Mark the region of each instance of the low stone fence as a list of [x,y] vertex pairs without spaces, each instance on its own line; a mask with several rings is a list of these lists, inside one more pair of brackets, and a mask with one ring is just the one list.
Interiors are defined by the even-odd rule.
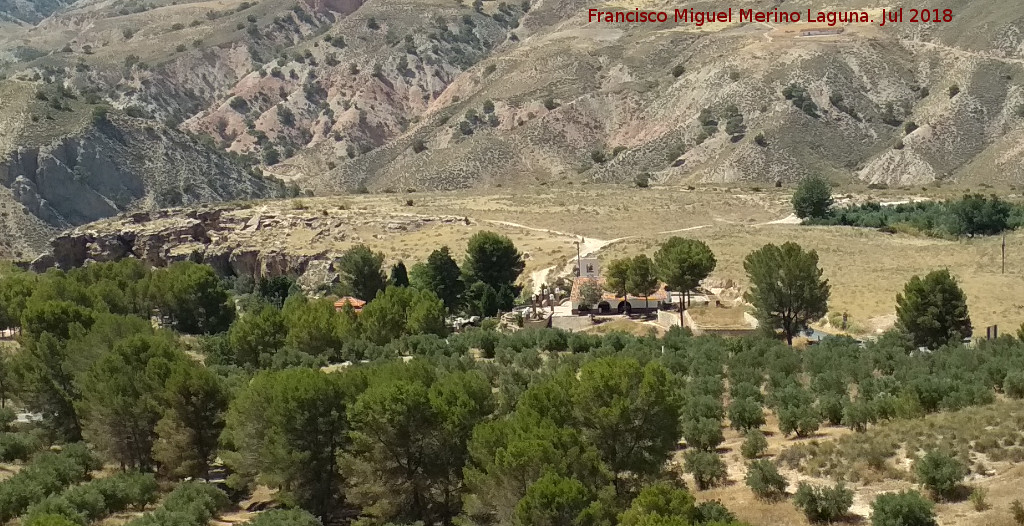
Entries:
[[666,329],[680,325],[680,317],[677,311],[671,311],[659,310],[658,312],[657,323]]

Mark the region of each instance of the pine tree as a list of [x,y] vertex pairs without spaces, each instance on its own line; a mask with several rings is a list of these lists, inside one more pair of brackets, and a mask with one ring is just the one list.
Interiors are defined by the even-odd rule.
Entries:
[[365,245],[361,244],[347,250],[339,259],[336,264],[341,276],[341,292],[368,302],[372,301],[379,291],[383,291],[387,284],[387,280],[382,270],[384,255],[380,253],[374,253]]
[[713,271],[717,264],[715,257],[709,247],[703,241],[682,238],[677,236],[673,236],[665,242],[653,256],[660,279],[672,290],[684,295],[680,300],[679,310],[681,317],[686,307],[685,300],[691,290],[696,289],[703,280]]
[[944,269],[931,272],[924,277],[914,276],[905,286],[903,293],[897,295],[897,314],[898,326],[911,336],[915,345],[935,349],[952,341],[958,342],[972,334],[972,328],[965,294],[948,270]]
[[818,268],[818,257],[816,251],[804,251],[797,243],[787,242],[780,246],[768,244],[748,255],[743,263],[751,284],[750,290],[744,294],[744,299],[755,307],[757,319],[767,328],[781,329],[790,346],[794,337],[811,322],[819,319],[826,314],[830,288],[827,279],[822,279],[822,270]]
[[825,179],[819,176],[810,176],[802,180],[794,193],[792,200],[795,213],[800,218],[823,218],[827,216],[833,203],[830,183]]
[[404,287],[409,286],[409,279],[404,262],[400,261],[392,266],[390,275],[389,284],[393,286]]

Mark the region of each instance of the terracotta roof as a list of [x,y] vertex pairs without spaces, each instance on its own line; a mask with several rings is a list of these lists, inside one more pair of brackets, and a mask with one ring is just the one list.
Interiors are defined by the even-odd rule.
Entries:
[[350,304],[354,309],[360,309],[365,306],[366,302],[357,298],[349,296],[344,296],[334,303],[335,308],[339,309],[343,308],[346,302]]

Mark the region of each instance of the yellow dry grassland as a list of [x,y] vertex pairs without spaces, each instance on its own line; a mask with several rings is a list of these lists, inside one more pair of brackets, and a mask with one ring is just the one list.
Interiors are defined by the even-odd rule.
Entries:
[[[946,267],[957,277],[966,293],[974,327],[982,328],[997,323],[1003,333],[1013,333],[1024,319],[1024,233],[1010,233],[1006,239],[1007,252],[1005,274],[1001,269],[1001,238],[987,237],[954,241],[907,234],[888,234],[869,229],[842,227],[807,227],[782,221],[792,213],[787,192],[716,188],[689,190],[679,187],[646,190],[596,186],[583,188],[525,189],[520,192],[436,193],[401,196],[360,196],[348,199],[355,208],[378,209],[399,207],[413,214],[447,213],[470,218],[473,226],[441,225],[420,231],[386,236],[381,241],[363,234],[368,243],[396,258],[419,260],[441,245],[449,245],[459,258],[470,235],[480,229],[494,230],[511,237],[527,255],[526,277],[548,267],[562,268],[576,259],[576,240],[605,243],[597,255],[603,262],[640,253],[653,254],[661,242],[674,235],[704,240],[715,253],[718,263],[711,277],[720,282],[733,281],[741,290],[747,286],[743,258],[766,243],[794,242],[818,252],[821,267],[832,288],[829,311],[839,317],[848,312],[848,323],[861,333],[873,333],[893,325],[896,296],[911,277]],[[851,196],[855,199],[898,200],[901,196],[890,191]],[[415,201],[412,207],[400,206],[408,196]],[[947,190],[941,197],[957,196],[957,190]]]

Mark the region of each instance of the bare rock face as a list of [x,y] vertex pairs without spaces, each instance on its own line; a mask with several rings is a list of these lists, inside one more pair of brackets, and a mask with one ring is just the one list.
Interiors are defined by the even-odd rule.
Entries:
[[239,204],[236,208],[211,206],[194,209],[166,209],[124,214],[67,231],[51,240],[51,253],[25,265],[41,271],[51,267],[69,269],[93,263],[135,258],[155,267],[163,267],[179,261],[191,261],[210,265],[220,276],[248,277],[255,280],[283,276],[295,277],[300,287],[311,293],[321,292],[339,281],[339,273],[334,263],[346,248],[360,241],[358,231],[411,232],[437,225],[461,222],[459,217],[387,213],[369,217],[364,210],[351,210],[345,206],[321,204],[301,209],[291,208],[287,201],[267,203],[257,208],[250,204]]
[[51,245],[53,250],[51,259],[56,266],[65,269],[77,267],[83,265],[89,254],[89,244],[94,241],[93,237],[87,234],[64,234],[52,240]]
[[79,224],[114,215],[119,211],[119,205],[128,206],[131,202],[144,196],[146,191],[139,177],[132,174],[122,165],[105,153],[101,142],[83,137],[64,138],[43,148],[24,148],[14,152],[3,168],[7,178],[13,178],[12,190],[16,198],[33,213],[54,226]]
[[99,262],[117,261],[124,258],[129,255],[132,246],[131,237],[123,237],[119,235],[114,237],[100,236],[87,246],[87,257],[92,260]]
[[308,263],[306,272],[301,275],[296,283],[304,290],[315,290],[319,287],[329,287],[334,284],[339,282],[340,278],[338,271],[334,267],[333,261],[320,259],[316,259]]
[[29,265],[29,269],[34,272],[43,272],[47,269],[51,268],[55,266],[55,257],[51,254],[44,254],[33,260]]
[[345,15],[352,13],[364,4],[364,0],[306,0],[305,2],[314,12],[323,13],[330,11]]
[[[95,262],[117,261],[126,258],[137,258],[152,266],[162,267],[178,261],[194,261],[208,264],[219,274],[225,276],[246,276],[254,279],[284,276],[299,276],[300,282],[311,291],[323,283],[337,282],[338,277],[331,264],[336,255],[324,250],[312,253],[299,253],[286,247],[232,240],[226,235],[233,232],[254,233],[261,220],[259,213],[249,219],[223,218],[220,209],[183,211],[158,211],[150,213],[134,213],[94,225],[69,231],[51,240],[52,253],[39,257],[28,266],[40,272],[52,267],[69,269]],[[270,220],[287,230],[305,222],[293,217],[278,218],[271,216]],[[311,266],[314,272],[306,275]]]

